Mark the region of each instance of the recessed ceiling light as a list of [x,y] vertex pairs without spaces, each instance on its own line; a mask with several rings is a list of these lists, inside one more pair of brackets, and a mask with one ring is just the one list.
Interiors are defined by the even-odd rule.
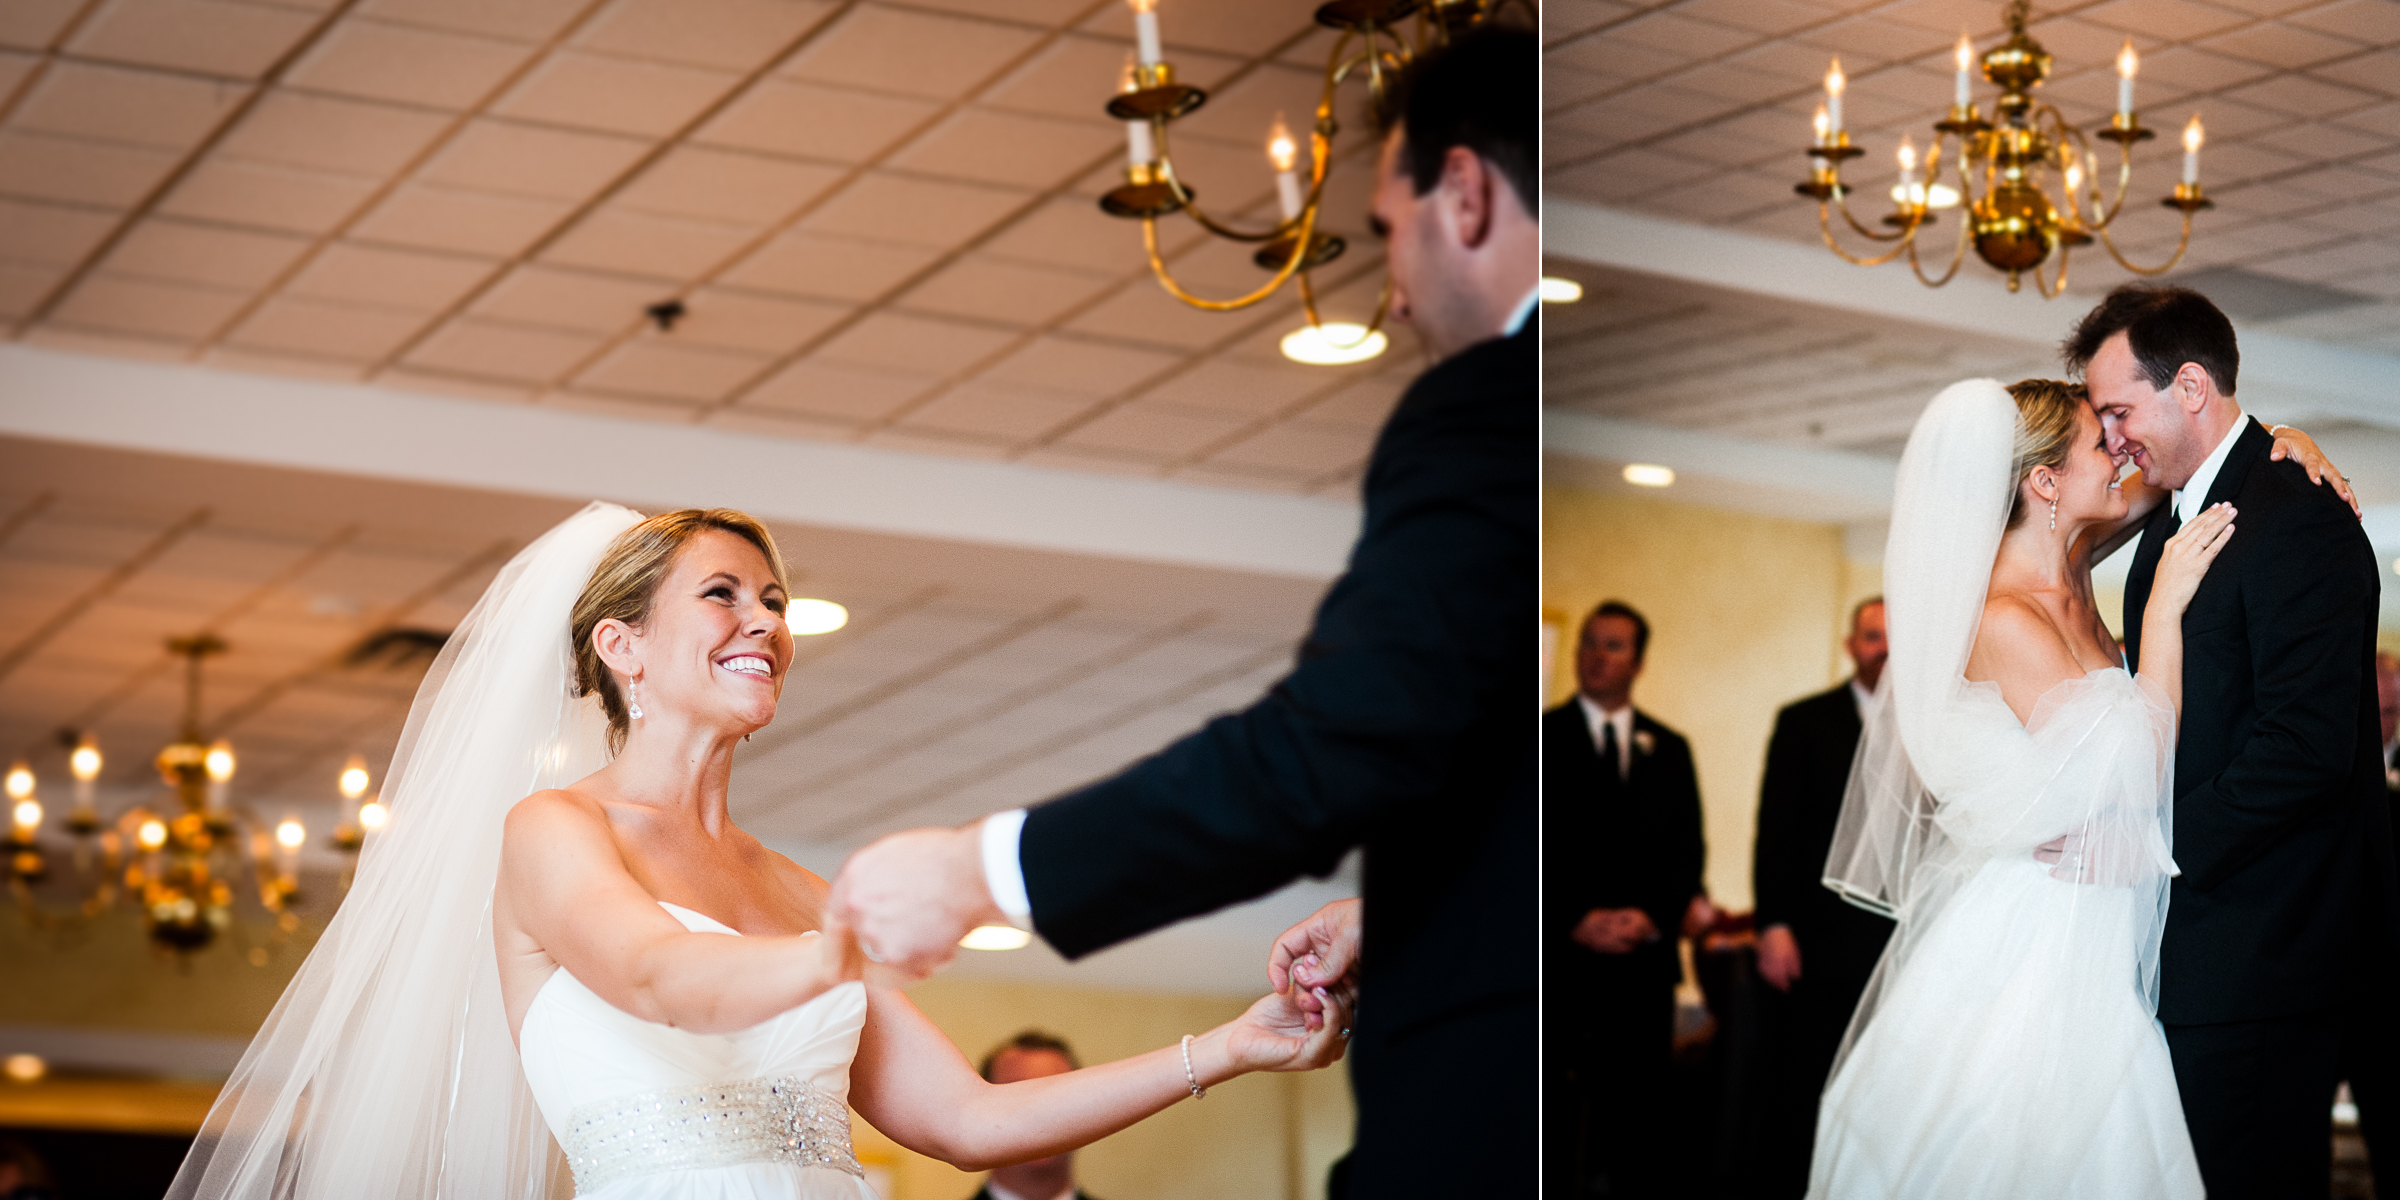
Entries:
[[1572,303],[1580,300],[1585,292],[1582,285],[1575,281],[1559,277],[1543,276],[1539,282],[1539,299],[1546,303]]
[[988,925],[974,928],[960,940],[959,946],[969,949],[995,951],[1019,949],[1030,943],[1031,937],[1029,933],[1010,926]]
[[1647,464],[1629,464],[1623,470],[1623,477],[1627,482],[1638,486],[1663,488],[1672,484],[1676,478],[1673,469],[1661,465]]
[[791,632],[797,636],[817,635],[832,632],[845,626],[848,620],[846,607],[834,602],[810,598],[794,598],[787,604],[786,619]]
[[1380,356],[1389,342],[1383,332],[1350,322],[1330,322],[1320,325],[1307,325],[1286,335],[1281,342],[1282,353],[1292,360],[1313,365],[1338,365],[1365,361]]

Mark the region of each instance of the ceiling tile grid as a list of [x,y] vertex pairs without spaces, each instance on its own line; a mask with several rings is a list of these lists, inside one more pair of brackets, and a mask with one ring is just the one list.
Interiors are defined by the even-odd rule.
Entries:
[[[1290,293],[1236,315],[1202,314],[1174,303],[1147,277],[1138,230],[1092,206],[1121,170],[1123,130],[1099,111],[1130,51],[1130,22],[1117,0],[1036,5],[794,0],[534,0],[497,7],[456,0],[371,0],[331,11],[224,0],[87,0],[10,9],[0,34],[0,317],[21,340],[741,429],[1288,491],[1346,491],[1364,464],[1359,438],[1306,428],[1303,409],[1341,375],[1256,352],[1301,319]],[[1305,129],[1329,42],[1302,5],[1171,4],[1163,17],[1179,77],[1212,89],[1211,104],[1174,127],[1177,163],[1216,212],[1248,224],[1274,219],[1264,139],[1275,119]],[[1381,254],[1363,225],[1374,150],[1350,88],[1324,227],[1349,241],[1349,256],[1317,274],[1329,319],[1363,319],[1373,308]],[[1246,292],[1264,279],[1244,254],[1171,219],[1164,251],[1190,286],[1215,294]],[[690,315],[662,333],[642,310],[679,297]],[[1395,327],[1395,360],[1414,343]]]

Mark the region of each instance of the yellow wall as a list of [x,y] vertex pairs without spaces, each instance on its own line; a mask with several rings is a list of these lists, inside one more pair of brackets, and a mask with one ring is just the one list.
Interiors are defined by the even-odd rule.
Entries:
[[[247,1037],[262,1023],[320,929],[308,924],[261,967],[251,967],[243,952],[265,932],[243,927],[224,943],[180,961],[150,950],[134,913],[110,913],[67,945],[33,934],[13,913],[0,912],[0,1024]],[[1353,1119],[1345,1065],[1303,1075],[1254,1075],[1233,1081],[1080,1151],[1078,1175],[1094,1194],[1110,1200],[1196,1200],[1241,1197],[1263,1200],[1319,1200],[1326,1169],[1350,1144]],[[1247,1002],[1225,997],[1156,994],[937,977],[911,989],[912,998],[972,1061],[1017,1032],[1034,1027],[1065,1037],[1087,1063],[1112,1060],[1170,1045],[1240,1014]],[[901,1149],[861,1122],[856,1141],[862,1162],[890,1173],[886,1200],[966,1200],[981,1179]]]
[[1850,605],[1880,588],[1879,568],[1845,560],[1841,526],[1774,519],[1641,496],[1593,492],[1555,485],[1545,487],[1543,604],[1546,618],[1559,621],[1564,634],[1549,686],[1551,704],[1573,695],[1573,640],[1580,620],[1603,599],[1622,599],[1643,613],[1653,629],[1645,667],[1633,690],[1636,707],[1684,734],[1693,743],[1709,845],[1706,885],[1719,905],[1743,911],[1752,905],[1750,869],[1758,786],[1775,713],[1782,705],[1846,678],[1849,666],[1839,647]]

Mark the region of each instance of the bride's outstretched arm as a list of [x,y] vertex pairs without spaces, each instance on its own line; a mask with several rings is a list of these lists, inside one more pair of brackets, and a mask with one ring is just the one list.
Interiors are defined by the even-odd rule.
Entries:
[[870,988],[869,1011],[852,1071],[852,1104],[867,1121],[903,1146],[967,1170],[983,1170],[1078,1148],[1191,1097],[1192,1081],[1204,1089],[1253,1070],[1312,1070],[1340,1059],[1352,1016],[1347,990],[1325,992],[1323,1024],[1313,1033],[1292,995],[1268,994],[1241,1017],[1193,1038],[1189,1046],[1190,1080],[1180,1042],[1126,1059],[1055,1075],[998,1085],[982,1080],[954,1044],[897,990]]
[[2179,721],[2182,704],[2181,673],[2183,662],[2182,616],[2208,568],[2233,533],[2235,510],[2230,504],[2220,504],[2205,510],[2165,543],[2149,599],[2144,610],[2139,663],[2141,675],[2159,686],[2168,695]]
[[494,920],[504,957],[508,952],[508,925],[520,932],[609,1004],[640,1018],[700,1033],[726,1033],[748,1028],[861,974],[864,965],[854,940],[829,911],[824,935],[733,937],[688,931],[628,874],[597,803],[564,790],[537,793],[514,806],[506,820]]

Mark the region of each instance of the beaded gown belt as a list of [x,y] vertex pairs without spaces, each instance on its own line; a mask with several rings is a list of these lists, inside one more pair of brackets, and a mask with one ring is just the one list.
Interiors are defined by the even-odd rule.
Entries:
[[563,1143],[580,1195],[626,1178],[665,1171],[698,1169],[757,1163],[826,1168],[864,1178],[853,1152],[848,1108],[840,1099],[793,1076],[669,1088],[619,1097],[579,1107],[569,1117]]

